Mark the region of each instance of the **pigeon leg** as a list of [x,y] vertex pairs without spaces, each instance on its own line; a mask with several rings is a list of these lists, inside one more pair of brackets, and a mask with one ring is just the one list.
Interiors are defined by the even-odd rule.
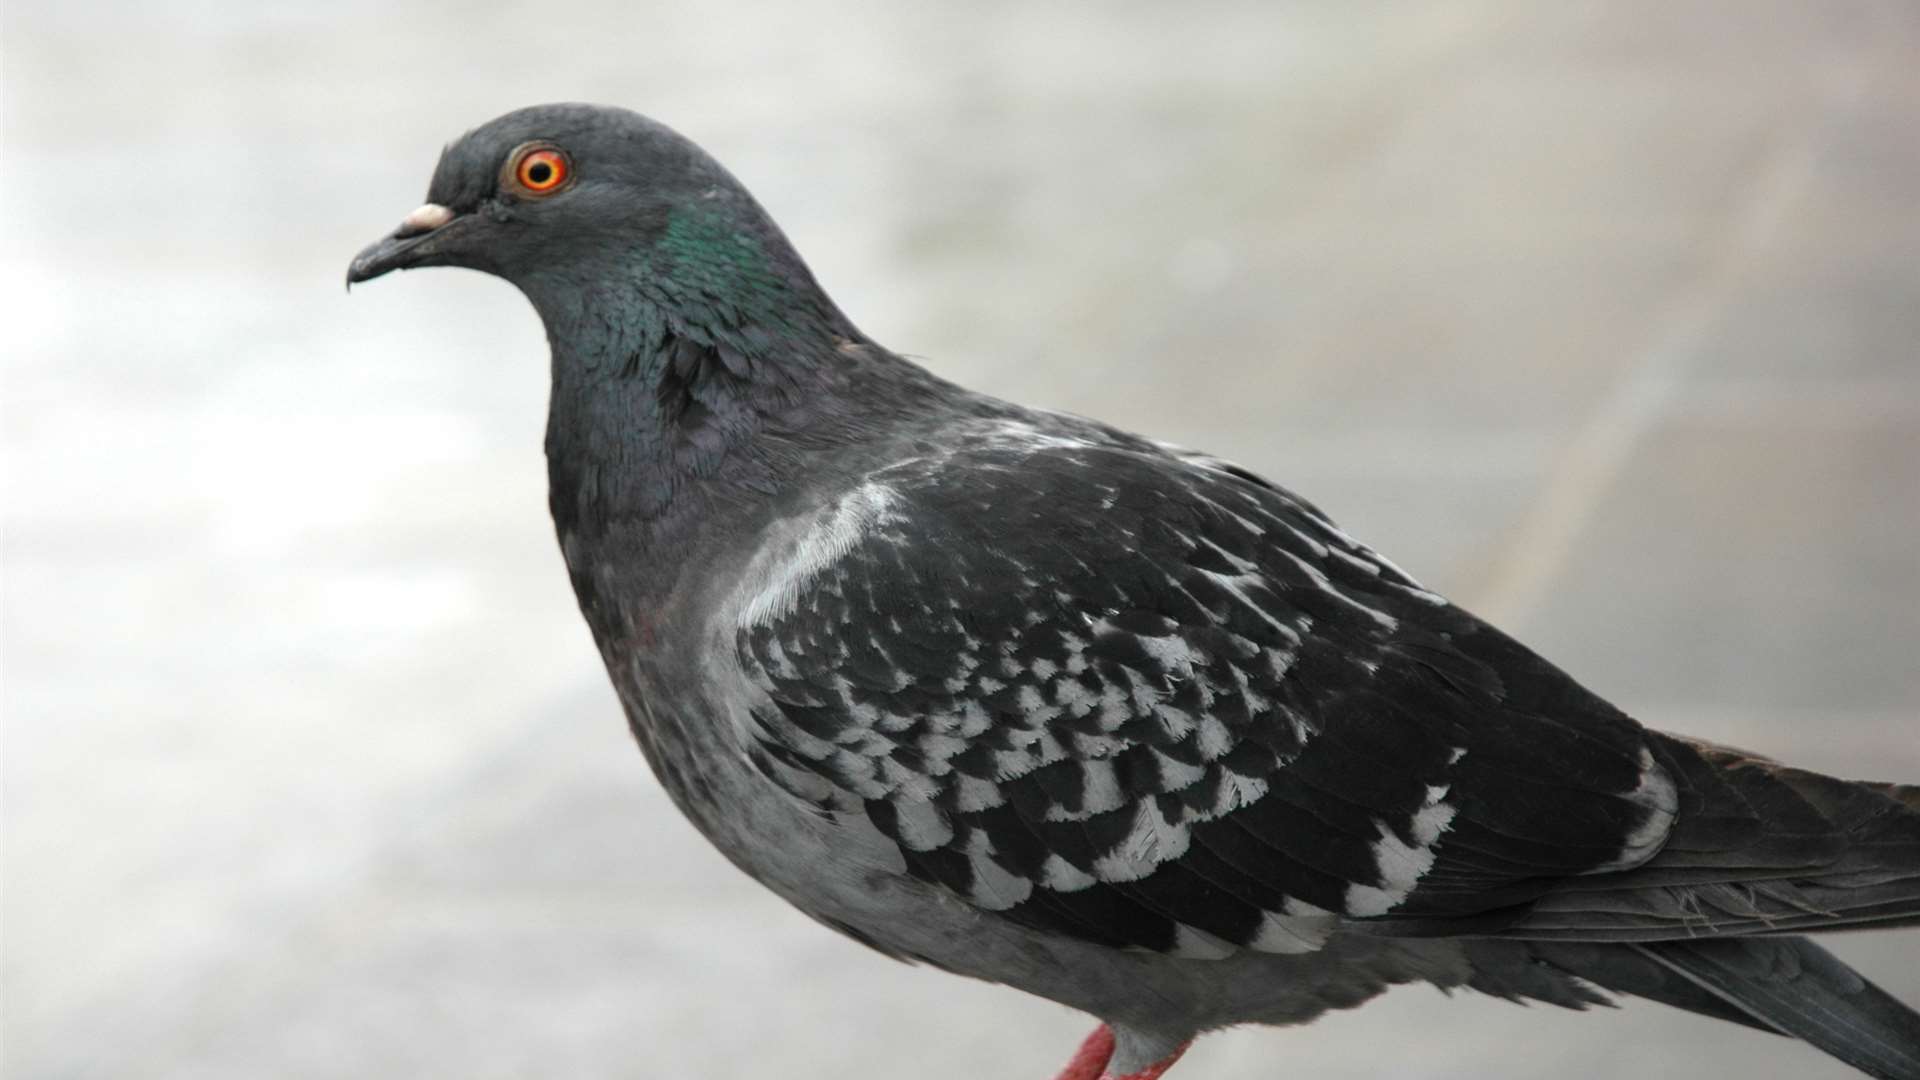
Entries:
[[1115,1049],[1115,1034],[1103,1023],[1088,1036],[1056,1080],[1159,1080],[1180,1058],[1192,1043],[1183,1043],[1166,1057],[1142,1070],[1122,1076],[1107,1072],[1106,1068]]
[[1191,1045],[1191,1041],[1182,1044],[1166,1057],[1140,1071],[1120,1076],[1109,1073],[1102,1076],[1101,1080],[1159,1080],[1182,1056]]
[[1056,1080],[1102,1080],[1105,1068],[1115,1048],[1115,1036],[1111,1029],[1103,1023],[1089,1034]]

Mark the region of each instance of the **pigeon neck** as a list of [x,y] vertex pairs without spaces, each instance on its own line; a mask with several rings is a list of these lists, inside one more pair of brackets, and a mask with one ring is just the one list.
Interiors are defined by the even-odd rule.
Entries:
[[547,440],[552,509],[564,531],[575,525],[588,529],[619,519],[653,519],[665,512],[669,500],[696,479],[718,479],[752,451],[754,438],[790,407],[779,383],[767,380],[768,366],[698,328],[678,322],[649,304],[619,319],[588,311],[581,320],[547,318],[553,365]]
[[755,504],[781,488],[802,447],[849,441],[901,409],[921,408],[952,388],[867,340],[831,302],[786,240],[764,215],[675,213],[656,237],[619,260],[563,279],[518,281],[545,321],[553,358],[553,387],[547,439],[552,509],[561,532],[586,537],[617,524],[669,522],[672,505],[691,500],[738,507]]
[[546,324],[552,355],[552,394],[547,435],[551,509],[562,533],[588,538],[611,527],[661,522],[681,500],[714,499],[737,505],[774,486],[778,449],[850,414],[848,376],[837,350],[864,339],[816,288],[773,311],[770,291],[749,293],[746,300],[723,300],[684,285],[684,278],[645,269],[626,278],[603,274],[569,288],[525,288]]

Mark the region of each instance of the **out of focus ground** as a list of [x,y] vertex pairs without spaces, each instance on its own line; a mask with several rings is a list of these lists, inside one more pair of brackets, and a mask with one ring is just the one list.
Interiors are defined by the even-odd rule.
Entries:
[[[5,168],[4,1073],[9,1077],[1047,1077],[1081,1035],[1082,1019],[1015,993],[893,964],[822,931],[735,873],[672,812],[632,747],[570,598],[543,512],[543,338],[508,287],[468,273],[411,274],[343,295],[346,259],[417,203],[440,144],[507,107],[561,97],[627,103],[678,125],[736,168],[870,333],[967,383],[1231,455],[1301,491],[1429,583],[1488,614],[1643,719],[1847,775],[1920,780],[1920,15],[1906,2],[1222,3],[1101,6],[708,3],[111,5],[24,0],[5,6]],[[1646,1005],[1586,1017],[1412,988],[1302,1031],[1245,1031],[1204,1040],[1183,1070],[1197,1077],[1842,1077],[1842,1070],[1787,1042]],[[1920,933],[1854,937],[1836,947],[1898,994],[1920,1002]]]

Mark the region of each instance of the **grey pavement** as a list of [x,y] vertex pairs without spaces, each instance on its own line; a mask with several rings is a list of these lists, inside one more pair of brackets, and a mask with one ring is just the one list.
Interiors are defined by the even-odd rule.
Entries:
[[[1428,583],[1492,617],[1641,719],[1851,776],[1920,781],[1920,11],[1907,2],[1221,3],[1089,5],[828,3],[138,4],[13,0],[4,7],[4,387],[4,906],[0,1070],[10,1077],[1050,1077],[1087,1021],[1013,992],[887,961],[818,928],[733,871],[670,808],[632,746],[568,591],[543,508],[544,341],[530,310],[503,284],[468,273],[410,274],[343,295],[345,260],[418,202],[440,144],[510,106],[570,97],[632,105],[678,126],[728,162],[778,217],[845,308],[875,337],[966,383],[1227,454],[1296,488]],[[1176,1077],[1846,1076],[1800,1046],[1646,1004],[1582,1015],[1409,987],[1303,1030],[1242,1030],[1205,1039]],[[1834,946],[1896,994],[1920,1002],[1920,933],[1851,936]]]

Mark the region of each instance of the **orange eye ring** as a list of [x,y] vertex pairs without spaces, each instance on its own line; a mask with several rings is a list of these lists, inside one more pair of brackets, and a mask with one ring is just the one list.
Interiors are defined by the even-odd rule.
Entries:
[[514,182],[524,193],[537,196],[551,195],[566,185],[571,175],[570,162],[563,152],[550,146],[534,145],[524,149],[516,155],[511,171]]

